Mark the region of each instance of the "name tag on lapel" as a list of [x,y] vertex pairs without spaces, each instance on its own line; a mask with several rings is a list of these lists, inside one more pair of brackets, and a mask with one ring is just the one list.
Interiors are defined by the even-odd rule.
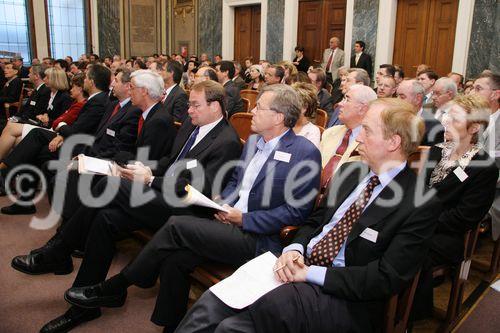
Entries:
[[186,168],[187,170],[197,167],[197,160],[190,160],[192,161],[188,161],[186,164]]
[[115,131],[108,128],[106,130],[106,134],[111,136],[114,137],[115,137]]
[[378,235],[378,232],[370,228],[366,228],[359,236],[374,243],[376,243]]
[[274,160],[283,161],[281,162],[289,163],[292,155],[289,153],[284,152],[280,151],[275,151],[274,158]]
[[461,182],[464,182],[468,177],[468,176],[463,169],[460,166],[453,170],[454,173]]
[[36,104],[36,101],[30,101],[30,105],[33,106],[37,105]]

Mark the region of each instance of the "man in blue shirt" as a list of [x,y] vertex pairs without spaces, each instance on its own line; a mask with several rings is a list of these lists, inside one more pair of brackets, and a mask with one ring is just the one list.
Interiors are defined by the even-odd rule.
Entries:
[[152,287],[160,274],[161,286],[152,318],[153,323],[165,327],[165,332],[172,332],[186,313],[190,285],[189,276],[195,267],[208,260],[212,260],[238,266],[267,251],[278,253],[282,250],[279,233],[284,226],[303,224],[312,210],[320,179],[321,159],[319,151],[310,141],[301,136],[296,136],[292,129],[300,114],[301,104],[297,93],[289,86],[278,84],[263,88],[253,111],[252,131],[258,134],[250,137],[244,148],[240,162],[220,196],[227,212],[217,212],[214,219],[191,216],[176,216],[169,219],[133,262],[119,274],[104,282],[93,286],[70,288],[65,295],[65,299],[75,306],[83,308],[114,307],[123,305],[126,298],[128,286],[133,284],[142,287]]
[[212,293],[207,291],[191,309],[179,326],[177,332],[243,331],[248,332],[369,332],[382,330],[384,305],[390,297],[402,291],[417,273],[425,257],[440,209],[440,204],[431,193],[427,198],[417,191],[417,178],[406,162],[408,155],[416,149],[423,133],[423,126],[408,103],[392,99],[381,99],[371,103],[363,122],[361,132],[357,139],[359,143],[359,151],[364,163],[358,162],[344,164],[336,174],[330,186],[329,193],[304,226],[300,228],[292,244],[285,248],[275,265],[275,277],[285,284],[268,293],[244,310],[234,310],[223,303]]

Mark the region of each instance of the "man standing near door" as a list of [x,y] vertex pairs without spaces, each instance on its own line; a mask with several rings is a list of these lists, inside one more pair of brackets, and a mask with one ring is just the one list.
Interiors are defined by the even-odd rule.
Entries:
[[327,80],[331,85],[338,77],[338,69],[344,65],[344,60],[345,56],[344,51],[339,48],[340,42],[339,38],[335,37],[332,37],[329,42],[329,48],[325,49],[323,55],[323,60],[321,66],[326,72],[327,76]]

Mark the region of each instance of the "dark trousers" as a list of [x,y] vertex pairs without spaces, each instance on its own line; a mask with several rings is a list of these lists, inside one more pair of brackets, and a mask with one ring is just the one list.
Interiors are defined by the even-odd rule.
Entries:
[[362,322],[364,318],[359,318],[354,316],[351,308],[356,306],[356,302],[349,302],[324,293],[320,286],[304,283],[293,283],[280,286],[262,297],[253,304],[242,310],[233,309],[223,303],[210,291],[205,292],[190,310],[179,325],[176,333],[191,332],[313,332],[368,332],[373,331],[367,324]]
[[189,275],[195,267],[206,260],[212,260],[238,266],[255,257],[256,243],[256,236],[249,233],[243,232],[241,228],[214,220],[190,216],[173,216],[155,235],[153,239],[149,242],[134,261],[124,269],[123,273],[129,282],[141,287],[149,287],[154,285],[158,276],[160,276],[160,290],[151,320],[155,323],[162,326],[174,326],[178,324],[186,312],[190,286]]
[[85,243],[85,255],[73,286],[78,287],[90,285],[101,282],[105,279],[115,252],[115,242],[125,237],[132,231],[142,229],[156,230],[162,226],[171,214],[171,210],[159,193],[148,187],[144,187],[144,191],[154,193],[154,199],[140,206],[130,207],[130,197],[132,182],[115,177],[105,177],[95,185],[94,190],[100,193],[104,191],[103,187],[108,183],[113,187],[118,187],[118,192],[111,202],[102,208],[93,208],[81,206],[60,231],[61,237],[66,247],[74,249]]
[[[55,133],[44,129],[33,129],[10,153],[3,161],[9,169],[11,169],[24,164],[32,166],[39,167],[46,162],[58,158],[58,152],[50,152],[47,146],[56,135]],[[24,195],[20,199],[24,201],[28,201],[34,198],[39,179],[37,174],[27,170],[19,172],[27,174],[30,178],[26,178],[20,185],[21,191]]]

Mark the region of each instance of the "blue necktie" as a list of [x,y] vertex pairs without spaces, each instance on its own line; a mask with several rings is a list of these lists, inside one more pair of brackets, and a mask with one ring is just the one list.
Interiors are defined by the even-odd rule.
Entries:
[[199,127],[196,127],[194,131],[191,134],[189,138],[175,161],[180,160],[184,158],[190,150],[196,140],[196,138],[199,132]]

